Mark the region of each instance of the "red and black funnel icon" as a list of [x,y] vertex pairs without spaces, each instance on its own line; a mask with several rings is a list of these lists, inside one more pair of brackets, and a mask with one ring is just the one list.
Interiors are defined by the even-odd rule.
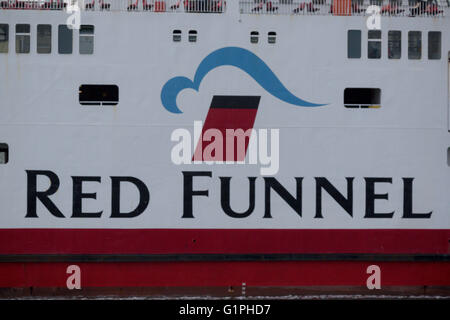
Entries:
[[260,100],[261,96],[213,96],[212,102],[209,110],[198,142],[193,157],[192,161],[227,161],[229,162],[244,161],[245,159]]

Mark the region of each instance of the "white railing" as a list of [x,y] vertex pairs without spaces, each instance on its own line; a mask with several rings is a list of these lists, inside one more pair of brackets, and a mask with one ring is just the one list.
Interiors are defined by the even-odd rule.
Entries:
[[0,0],[0,10],[10,10],[14,9],[25,10],[66,10],[71,5],[76,5],[82,11],[127,11],[132,12],[136,11],[159,12],[177,12],[200,13],[223,13],[226,9],[226,1],[222,0],[81,0],[77,1],[73,0]]
[[378,6],[381,16],[444,16],[445,11],[450,7],[450,0],[432,0],[427,1],[415,0],[240,0],[240,12],[243,14],[260,14],[283,15],[335,15],[339,16],[362,15],[371,15],[373,13],[367,13],[368,6]]
[[[445,12],[450,9],[450,0],[239,0],[239,9],[241,14],[296,15],[335,15],[339,16],[362,15],[371,15],[366,10],[373,5],[378,6],[381,16],[404,16],[425,17],[430,16],[434,17],[445,16]],[[81,11],[111,11],[144,12],[203,13],[222,13],[226,11],[227,4],[226,0],[77,0],[0,0],[0,10],[65,10],[75,3]]]

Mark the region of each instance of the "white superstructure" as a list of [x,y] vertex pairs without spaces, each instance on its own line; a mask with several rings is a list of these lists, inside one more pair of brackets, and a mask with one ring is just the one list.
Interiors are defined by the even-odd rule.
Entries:
[[[441,1],[423,8],[411,3],[381,4],[380,30],[369,30],[366,9],[371,3],[361,1],[357,9],[345,1],[306,3],[295,1],[212,1],[198,2],[160,1],[134,2],[105,0],[80,4],[80,29],[69,29],[66,24],[77,17],[71,6],[33,2],[22,5],[5,3],[0,10],[0,156],[0,183],[0,228],[138,228],[313,229],[450,229],[450,151],[449,80],[450,24],[448,3]],[[172,133],[181,127],[194,134],[194,121],[204,122],[214,96],[259,96],[260,100],[253,129],[279,130],[279,160],[277,173],[262,176],[260,169],[268,164],[175,164],[172,158],[173,149],[181,140],[173,142]],[[182,114],[164,104],[162,90],[169,80],[184,76],[194,84],[175,95],[175,102]],[[292,96],[317,106],[300,106],[281,94],[268,74],[275,77]],[[236,216],[249,210],[254,194],[254,207],[248,215],[238,218],[224,212],[223,203],[226,194]],[[149,200],[130,179],[114,183],[113,177],[134,177],[148,188]],[[291,203],[267,183],[278,181],[291,196]],[[192,187],[186,181],[186,172],[205,172],[211,175],[194,176]],[[111,218],[116,201],[123,218]],[[134,218],[126,215],[140,206],[142,210]],[[261,60],[273,74],[260,72]],[[222,191],[227,186],[220,177],[231,177],[229,189]],[[208,190],[208,196],[188,193]],[[301,200],[297,192],[300,185],[295,178],[301,178]],[[89,89],[96,98],[83,97]],[[192,201],[192,216],[186,211]],[[196,72],[203,73],[201,78],[194,79]],[[256,177],[252,191],[250,177]],[[191,146],[199,141],[192,136]]]

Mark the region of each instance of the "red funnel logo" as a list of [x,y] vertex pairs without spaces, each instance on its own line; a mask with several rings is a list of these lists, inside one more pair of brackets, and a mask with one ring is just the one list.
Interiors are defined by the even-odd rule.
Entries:
[[[251,134],[254,124],[260,100],[260,96],[214,96],[203,127],[202,132],[196,147],[192,160],[197,161],[244,161],[246,156]],[[222,137],[222,141],[217,141],[218,137]]]

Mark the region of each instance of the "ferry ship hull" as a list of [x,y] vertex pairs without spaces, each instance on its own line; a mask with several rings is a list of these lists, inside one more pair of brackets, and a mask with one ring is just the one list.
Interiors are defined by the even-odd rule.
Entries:
[[[15,54],[12,39],[9,54],[0,54],[0,112],[0,143],[8,143],[8,162],[0,167],[0,295],[64,294],[121,294],[245,296],[323,293],[378,293],[450,295],[450,170],[449,65],[447,57],[450,50],[448,17],[390,17],[382,19],[382,59],[368,59],[367,17],[255,15],[239,13],[238,4],[229,4],[224,14],[120,12],[82,12],[82,25],[94,25],[94,55],[79,55],[78,31],[73,31],[73,54],[58,54],[58,26],[66,24],[67,13],[0,9],[0,24],[10,25],[10,39],[14,38],[13,26],[18,23],[32,25],[30,54]],[[262,149],[246,146],[244,164],[194,163],[198,147],[197,122],[230,128],[229,123],[245,124],[260,142],[265,132],[268,141],[277,133],[265,151],[274,151],[273,144],[279,141],[278,160]],[[88,106],[80,104],[79,92],[82,85],[117,85],[120,99],[116,106]],[[345,108],[344,93],[347,88],[373,88],[381,90],[381,100],[370,108]],[[37,24],[53,25],[52,54],[36,54],[35,29]],[[432,31],[442,31],[441,60],[427,60],[425,35]],[[387,59],[387,35],[390,30],[402,30],[402,59]],[[417,61],[408,59],[408,31],[418,31],[423,32],[423,57]],[[362,59],[349,59],[347,53],[348,30],[362,30]],[[259,97],[257,109],[240,105],[214,106],[214,97]],[[81,291],[67,289],[68,267],[76,264],[81,270]],[[381,290],[368,290],[369,267],[375,265],[381,269]],[[189,137],[190,156],[180,156],[181,132]],[[216,159],[219,148],[205,161],[228,161],[227,155]],[[249,42],[251,31],[260,31],[258,44]],[[266,35],[276,30],[276,44],[267,43]],[[196,42],[188,42],[188,31],[198,30]],[[181,42],[173,42],[173,30],[182,30]],[[223,116],[215,107],[228,109],[229,117]],[[255,149],[256,163],[250,163],[251,151]]]

